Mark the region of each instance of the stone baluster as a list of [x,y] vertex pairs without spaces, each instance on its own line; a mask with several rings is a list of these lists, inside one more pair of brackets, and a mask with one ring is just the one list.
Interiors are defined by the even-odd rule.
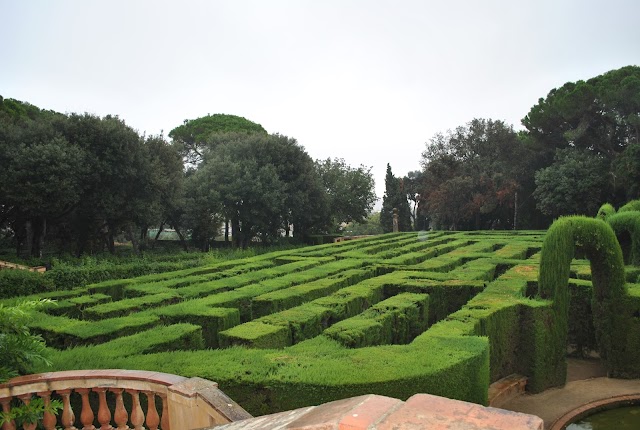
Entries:
[[56,430],[56,415],[45,410],[50,406],[51,402],[51,392],[47,391],[43,392],[38,392],[37,395],[41,397],[44,403],[45,409],[44,415],[42,420],[42,424],[45,430]]
[[65,430],[77,430],[74,425],[75,420],[75,416],[70,404],[70,399],[71,389],[67,389],[63,390],[57,390],[57,392],[62,398],[63,404],[63,408],[61,416],[61,422]]
[[160,418],[156,408],[155,399],[155,393],[150,391],[144,391],[147,398],[147,405],[146,424],[149,430],[157,430],[160,422]]
[[128,414],[124,406],[123,399],[123,389],[113,388],[109,390],[116,394],[116,402],[114,414],[114,421],[117,426],[117,430],[130,430],[127,424],[128,418]]
[[168,408],[168,400],[166,395],[159,394],[162,400],[162,407],[161,428],[163,430],[170,430],[170,424]]
[[89,393],[90,389],[86,388],[80,388],[75,390],[75,391],[81,395],[82,401],[82,408],[80,418],[80,420],[83,426],[82,430],[95,430],[95,426],[93,425],[94,419],[94,414],[91,408],[89,400]]
[[[4,413],[7,414],[10,412],[10,406],[11,398],[2,398],[4,399],[0,399],[0,403],[2,404],[2,408]],[[13,420],[9,422],[5,422],[2,427],[2,430],[16,430],[15,422]]]
[[99,400],[98,417],[98,421],[101,425],[100,430],[112,430],[113,428],[110,423],[111,419],[111,413],[108,407],[106,397],[106,388],[101,387],[97,387],[92,389],[92,391],[97,392]]
[[[25,406],[27,406],[31,403],[32,394],[28,393],[30,394],[24,394],[17,397],[23,402]],[[36,428],[37,423],[35,422],[33,423],[23,423],[22,428],[25,430],[35,430]]]
[[143,426],[144,420],[145,420],[144,413],[140,404],[139,395],[139,391],[131,389],[126,391],[131,395],[132,400],[132,404],[130,420],[133,426],[134,430],[145,430]]

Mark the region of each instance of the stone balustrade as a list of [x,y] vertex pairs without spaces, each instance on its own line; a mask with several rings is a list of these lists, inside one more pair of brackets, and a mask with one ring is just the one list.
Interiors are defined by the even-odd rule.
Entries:
[[[0,386],[0,401],[3,411],[7,412],[15,398],[28,405],[34,395],[41,397],[47,406],[53,397],[62,399],[63,407],[57,417],[46,413],[41,423],[43,428],[50,430],[60,426],[66,430],[77,430],[76,425],[82,425],[81,430],[138,430],[146,428],[150,430],[188,430],[214,426],[252,417],[219,389],[216,383],[200,378],[187,378],[175,375],[156,372],[127,370],[88,370],[44,373],[13,378]],[[14,423],[5,423],[1,430],[17,430]],[[24,430],[36,429],[36,425],[25,425]],[[79,411],[73,409],[72,404],[80,404]],[[115,402],[107,400],[107,393],[112,398]],[[72,402],[72,394],[77,400]],[[128,411],[124,403],[130,406]],[[146,403],[144,410],[141,403]]]

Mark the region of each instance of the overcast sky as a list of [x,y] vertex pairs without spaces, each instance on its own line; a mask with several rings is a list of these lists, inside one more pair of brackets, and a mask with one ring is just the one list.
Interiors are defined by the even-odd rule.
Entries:
[[417,169],[426,142],[437,132],[457,127],[476,117],[502,120],[516,127],[538,99],[565,82],[591,78],[609,70],[640,63],[640,0],[490,0],[446,1],[310,0],[136,1],[0,0],[0,95],[61,112],[88,112],[99,115],[116,114],[141,133],[166,134],[185,120],[216,113],[235,114],[261,124],[268,131],[296,138],[313,158],[342,157],[350,164],[373,167],[378,197],[383,197],[385,166],[389,162],[397,177]]

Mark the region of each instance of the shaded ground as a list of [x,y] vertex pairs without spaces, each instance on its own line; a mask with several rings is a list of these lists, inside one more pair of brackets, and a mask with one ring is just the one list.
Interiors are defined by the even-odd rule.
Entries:
[[532,414],[541,417],[545,423],[545,429],[549,429],[556,420],[565,414],[585,404],[622,395],[640,395],[640,379],[629,380],[606,378],[606,372],[598,359],[581,360],[575,359],[568,359],[568,367],[567,384],[561,388],[549,389],[542,393],[531,395],[527,394],[518,396],[503,404],[501,408],[513,411]]

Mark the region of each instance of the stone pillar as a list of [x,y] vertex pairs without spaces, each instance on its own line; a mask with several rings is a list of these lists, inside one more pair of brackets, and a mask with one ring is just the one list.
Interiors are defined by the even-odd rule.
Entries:
[[397,208],[394,208],[393,211],[393,232],[396,233],[399,231],[398,222],[399,217]]

